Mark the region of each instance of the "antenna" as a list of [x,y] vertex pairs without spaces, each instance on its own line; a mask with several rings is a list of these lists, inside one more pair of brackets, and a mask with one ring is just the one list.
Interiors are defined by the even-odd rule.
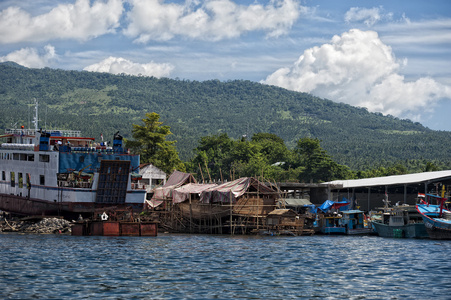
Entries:
[[38,102],[35,97],[33,100],[34,100],[35,108],[35,115],[32,122],[33,124],[34,122],[35,128],[36,133],[38,130]]

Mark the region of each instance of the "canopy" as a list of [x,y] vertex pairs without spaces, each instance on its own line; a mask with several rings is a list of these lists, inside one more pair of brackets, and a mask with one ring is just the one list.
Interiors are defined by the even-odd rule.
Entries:
[[191,193],[192,194],[196,194],[200,196],[201,192],[207,189],[212,188],[217,186],[217,184],[205,184],[189,183],[173,190],[172,195],[173,199],[173,203],[180,203],[185,201],[189,199]]
[[238,197],[242,196],[245,193],[251,188],[256,192],[263,194],[277,194],[277,192],[260,182],[256,179],[252,177],[244,177],[236,180],[219,185],[203,191],[201,194],[200,202],[205,203],[231,203],[229,202],[235,203]]
[[330,200],[326,200],[319,208],[320,209],[324,212],[328,211],[331,208],[337,209],[344,206],[349,205],[349,201],[348,203],[346,200],[339,202],[335,202]]
[[154,189],[154,194],[149,204],[152,207],[156,207],[160,205],[163,201],[161,200],[171,199],[173,190],[187,183],[196,182],[195,178],[189,173],[185,173],[175,170],[171,175],[167,181],[165,185]]

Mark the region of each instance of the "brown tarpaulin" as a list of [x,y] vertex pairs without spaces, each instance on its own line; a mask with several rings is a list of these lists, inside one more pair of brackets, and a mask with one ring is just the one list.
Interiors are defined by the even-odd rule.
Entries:
[[173,199],[173,203],[180,203],[185,201],[189,199],[191,193],[192,194],[196,194],[200,196],[202,191],[212,188],[217,186],[217,184],[203,184],[191,183],[182,186],[173,190],[172,195]]
[[196,183],[195,178],[189,173],[185,173],[178,171],[174,171],[169,178],[164,186],[160,187],[154,189],[154,194],[151,200],[146,202],[152,207],[156,207],[163,203],[163,200],[172,198],[172,194],[174,189],[178,188],[185,184],[190,183]]
[[231,203],[229,202],[235,203],[238,198],[248,191],[252,187],[254,191],[258,191],[258,193],[262,194],[277,194],[277,192],[271,188],[265,185],[256,179],[252,177],[244,177],[236,180],[219,185],[203,191],[201,194],[200,202],[203,203]]

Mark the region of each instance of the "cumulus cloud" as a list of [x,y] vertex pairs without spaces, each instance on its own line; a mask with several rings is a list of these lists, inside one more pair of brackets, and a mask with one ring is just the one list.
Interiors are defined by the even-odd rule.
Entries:
[[168,40],[177,35],[181,35],[196,39],[218,40],[237,37],[247,32],[256,31],[265,31],[268,37],[276,37],[287,33],[300,14],[300,6],[296,0],[272,0],[266,5],[255,3],[248,6],[239,5],[229,0],[207,0],[201,3],[194,1],[186,0],[185,4],[166,3],[162,0],[131,0],[132,8],[128,13],[129,27],[123,32],[128,36],[135,38],[137,42],[145,43],[151,40]]
[[381,14],[382,8],[378,7],[374,7],[369,9],[367,8],[352,7],[345,15],[345,20],[347,23],[356,22],[362,22],[368,26],[372,26],[384,18],[388,18],[391,19],[392,15],[391,13],[386,15]]
[[123,11],[122,0],[94,1],[91,6],[90,0],[78,0],[73,4],[60,4],[48,13],[36,16],[32,16],[27,12],[18,7],[12,6],[0,12],[0,43],[13,43],[27,41],[37,42],[55,39],[74,39],[84,41],[106,33],[113,32],[115,28],[119,26],[119,20]]
[[48,67],[52,61],[56,60],[58,57],[53,46],[47,44],[42,51],[39,51],[35,48],[23,48],[19,50],[10,53],[5,56],[0,57],[0,62],[12,61],[29,68],[41,68]]
[[445,98],[451,98],[451,87],[440,84],[428,77],[409,82],[399,73],[406,60],[400,61],[395,58],[391,48],[383,43],[376,32],[353,29],[339,36],[334,36],[330,43],[308,49],[300,57],[290,68],[282,68],[269,75],[263,83],[280,86],[292,90],[310,93],[317,96],[361,107],[366,107],[369,111],[390,114],[394,116],[403,117],[431,107],[439,100]]
[[144,64],[135,63],[129,60],[119,57],[108,57],[108,58],[98,63],[88,66],[84,68],[85,71],[102,72],[115,74],[119,74],[126,73],[124,74],[134,75],[153,76],[158,78],[163,77],[168,77],[174,68],[172,65],[164,63],[160,64],[152,62]]

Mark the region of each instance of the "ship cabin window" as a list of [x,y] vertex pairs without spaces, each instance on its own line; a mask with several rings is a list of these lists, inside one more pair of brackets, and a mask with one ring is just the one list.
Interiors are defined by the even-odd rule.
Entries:
[[45,176],[44,175],[40,175],[40,185],[45,185]]
[[26,180],[27,188],[30,188],[31,186],[31,178],[30,173],[26,173]]
[[41,154],[39,156],[39,161],[42,162],[49,162],[50,158],[49,160],[49,155]]
[[6,176],[5,171],[2,171],[2,180],[5,181],[6,180]]
[[32,154],[15,153],[14,153],[13,154],[12,156],[13,160],[18,160],[25,161],[29,160],[29,157],[30,155],[33,156],[33,161],[34,159],[34,155]]
[[23,188],[23,175],[22,173],[18,173],[18,180],[19,188]]
[[10,175],[11,187],[15,187],[15,174],[14,172],[10,172]]
[[27,154],[27,161],[34,161],[34,154]]

